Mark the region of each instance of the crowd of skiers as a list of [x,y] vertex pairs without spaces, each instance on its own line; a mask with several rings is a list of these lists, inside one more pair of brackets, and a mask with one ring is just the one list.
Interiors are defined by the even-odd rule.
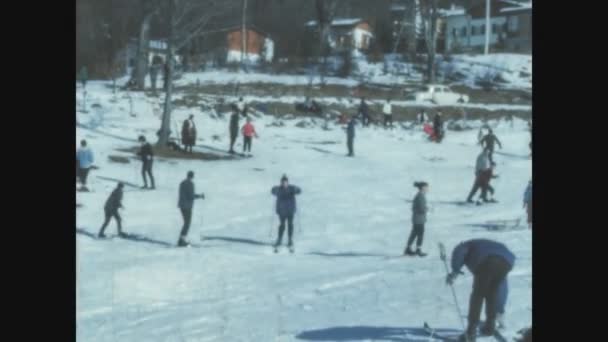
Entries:
[[[508,291],[507,276],[515,263],[515,256],[505,245],[494,241],[482,239],[473,239],[461,243],[453,249],[451,263],[452,271],[446,276],[446,283],[451,285],[461,272],[462,267],[466,266],[473,275],[473,286],[469,302],[468,324],[465,332],[460,336],[459,341],[469,342],[475,341],[483,303],[485,302],[486,320],[480,331],[482,335],[492,335],[497,327],[504,326],[503,318]],[[495,145],[502,149],[501,143],[489,127],[482,127],[488,131],[485,135],[480,131],[478,140],[482,150],[476,160],[474,184],[467,198],[467,202],[472,202],[477,191],[481,190],[480,199],[485,202],[493,202],[494,189],[490,184],[492,179],[498,177],[493,173],[496,164],[492,158]],[[282,245],[285,229],[287,229],[287,247],[293,253],[294,216],[296,212],[296,196],[302,193],[298,186],[290,185],[287,176],[283,175],[280,180],[280,184],[271,188],[271,194],[276,196],[276,213],[279,219],[274,251]],[[427,255],[422,248],[428,209],[426,195],[429,189],[429,184],[421,181],[413,184],[418,190],[412,202],[412,226],[403,255],[423,257]],[[188,246],[187,236],[191,223],[194,200],[206,198],[203,193],[197,194],[193,183],[194,171],[188,171],[186,178],[179,184],[178,197],[178,205],[183,219],[183,223],[177,243],[179,247]],[[240,116],[246,118],[246,124],[240,129],[243,136],[243,153],[251,151],[252,138],[258,136],[247,114],[247,106],[241,97],[238,102],[232,105],[232,113],[229,124],[230,142],[229,153],[235,153],[234,146],[238,136]],[[105,230],[112,218],[116,220],[119,237],[125,236],[118,211],[122,206],[124,184],[120,182],[110,195],[104,205],[105,219],[98,234],[100,238],[105,237]],[[152,172],[154,156],[153,149],[144,136],[140,136],[138,140],[141,144],[137,155],[141,158],[142,166],[143,189],[156,189]],[[77,174],[82,186],[80,190],[87,191],[86,184],[89,171],[93,166],[93,152],[83,139],[76,155],[77,159]],[[371,119],[365,98],[361,98],[358,114],[350,117],[346,127],[348,156],[354,156],[355,123],[357,118],[361,118],[364,126],[369,126]],[[182,141],[185,151],[191,153],[196,140],[196,128],[193,115],[184,121],[182,128]],[[439,110],[432,121],[431,138],[439,143],[444,136],[442,115]],[[523,203],[527,213],[527,221],[531,229],[532,222],[532,180],[525,189]],[[386,99],[382,109],[384,116],[384,126],[388,128],[393,126],[390,99]],[[417,119],[419,123],[430,125],[427,114],[422,110]],[[147,187],[149,177],[151,187]],[[415,243],[416,249],[411,248]]]

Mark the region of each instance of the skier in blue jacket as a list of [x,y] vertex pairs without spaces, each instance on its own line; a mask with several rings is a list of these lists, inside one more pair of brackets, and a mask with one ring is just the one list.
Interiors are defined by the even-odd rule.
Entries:
[[296,211],[296,201],[295,196],[301,193],[301,189],[294,185],[290,185],[287,176],[283,175],[281,179],[281,186],[275,186],[271,189],[271,193],[277,197],[276,206],[276,212],[279,217],[280,221],[278,237],[274,246],[276,253],[278,246],[282,245],[282,239],[285,228],[285,221],[287,221],[288,227],[288,246],[292,251],[293,245],[293,218]]
[[88,174],[93,165],[94,159],[93,153],[91,149],[87,145],[86,140],[81,140],[81,147],[77,150],[77,154],[76,154],[78,162],[78,174],[80,181],[82,185],[80,189],[82,191],[89,191],[86,185]]
[[475,342],[476,336],[476,331],[480,318],[482,305],[485,300],[486,324],[480,329],[483,336],[493,335],[495,331],[496,317],[499,310],[504,311],[504,304],[506,300],[507,290],[506,278],[515,263],[515,256],[505,245],[491,240],[483,239],[474,239],[462,242],[453,249],[451,263],[452,271],[447,277],[446,282],[451,285],[458,274],[462,274],[461,269],[465,265],[474,276],[473,287],[470,298],[467,330],[460,337],[459,342]]

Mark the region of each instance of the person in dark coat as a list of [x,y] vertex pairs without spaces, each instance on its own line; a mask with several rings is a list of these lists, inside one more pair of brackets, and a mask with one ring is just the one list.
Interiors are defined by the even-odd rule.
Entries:
[[288,230],[288,247],[293,247],[293,218],[296,211],[296,201],[295,196],[301,193],[301,189],[294,185],[290,185],[287,176],[283,175],[281,179],[281,186],[275,186],[271,189],[271,193],[277,197],[276,206],[276,212],[279,217],[280,223],[278,230],[278,236],[275,245],[274,244],[275,249],[282,244],[282,239],[285,228],[285,223],[287,220]]
[[347,138],[347,144],[348,152],[347,156],[353,157],[354,155],[354,147],[355,129],[355,125],[356,121],[354,116],[353,115],[348,123],[346,130]]
[[433,130],[435,137],[435,141],[439,143],[440,142],[441,142],[444,136],[443,123],[442,115],[441,111],[438,111],[435,116],[433,120]]
[[125,235],[122,229],[121,222],[121,218],[118,212],[118,208],[123,208],[122,203],[123,194],[123,190],[124,184],[121,182],[119,182],[116,188],[112,192],[108,198],[105,204],[104,208],[105,216],[105,220],[98,234],[98,238],[104,238],[105,236],[104,232],[112,217],[116,220],[118,231],[119,236],[124,237]]
[[185,120],[182,126],[182,133],[181,131],[182,139],[182,143],[184,146],[184,151],[192,153],[192,149],[195,144],[196,140],[196,133],[197,135],[196,127],[193,120],[194,115],[190,115],[188,120]]
[[483,147],[488,150],[489,154],[489,158],[490,162],[493,162],[492,155],[493,157],[494,147],[495,142],[501,150],[502,148],[501,144],[498,139],[493,133],[492,129],[488,127],[488,133],[481,139],[479,143]]
[[155,185],[154,178],[152,173],[153,159],[153,151],[151,145],[147,142],[145,136],[139,136],[138,140],[141,144],[140,151],[139,149],[138,155],[142,160],[142,169],[141,171],[144,183],[143,189],[147,189],[148,187],[146,175],[150,176],[151,184],[151,189],[155,189]]
[[484,202],[487,202],[487,189],[485,186],[484,180],[487,176],[489,171],[491,167],[488,156],[488,151],[484,148],[477,158],[476,162],[475,175],[475,179],[474,184],[467,198],[467,202],[473,203],[473,197],[479,189],[482,189],[482,194],[481,196]]
[[[406,248],[404,251],[404,255],[411,255],[409,256],[417,255],[423,257],[427,255],[420,250],[423,242],[424,232],[424,225],[426,221],[426,216],[428,209],[426,199],[426,194],[428,190],[428,183],[424,182],[417,182],[413,184],[419,190],[413,201],[412,208],[412,219],[413,227],[407,242]],[[416,253],[410,249],[415,239],[417,248]]]
[[[482,192],[480,199],[483,200],[484,198],[489,202],[495,202],[497,201],[493,198],[495,193],[494,189],[490,183],[493,178],[498,178],[498,176],[494,174],[494,170],[497,163],[491,162],[490,167],[487,171],[480,173],[479,181]],[[490,198],[488,200],[488,193],[490,194]]]
[[188,171],[187,178],[180,183],[179,190],[178,206],[181,212],[184,222],[177,245],[180,247],[184,247],[188,245],[186,238],[190,227],[191,221],[193,204],[195,199],[204,199],[204,194],[196,195],[194,184],[192,181],[194,175],[193,171]]
[[239,129],[240,125],[239,124],[240,115],[242,115],[237,105],[233,103],[232,108],[232,113],[230,119],[229,129],[230,137],[230,146],[229,153],[233,154],[235,153],[234,149],[234,145],[238,137]]
[[362,97],[361,100],[359,108],[359,114],[361,115],[362,119],[363,126],[366,127],[369,125],[370,121],[369,107],[365,101],[365,97]]
[[474,276],[472,293],[470,297],[467,329],[458,341],[465,342],[474,342],[476,338],[476,332],[480,319],[482,305],[485,301],[486,322],[481,329],[482,335],[487,336],[493,335],[495,331],[496,317],[501,302],[506,300],[506,284],[502,285],[506,280],[507,275],[513,267],[515,260],[515,256],[504,244],[486,239],[475,239],[462,242],[453,249],[451,261],[452,272],[447,275],[446,283],[452,285],[457,276],[462,273],[461,268],[465,265]]

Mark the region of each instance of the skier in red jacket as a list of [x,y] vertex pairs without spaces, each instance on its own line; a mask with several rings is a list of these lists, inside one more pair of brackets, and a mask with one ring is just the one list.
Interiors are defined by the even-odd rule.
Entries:
[[255,130],[255,128],[251,122],[251,118],[247,118],[247,122],[242,128],[242,133],[244,137],[243,153],[249,152],[250,155],[251,149],[252,139],[254,136],[258,139],[258,136]]

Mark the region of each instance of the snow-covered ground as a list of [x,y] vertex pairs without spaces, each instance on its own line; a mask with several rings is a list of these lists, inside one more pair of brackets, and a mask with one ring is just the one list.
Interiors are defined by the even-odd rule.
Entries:
[[[522,196],[531,174],[528,143],[530,136],[523,121],[516,120],[513,128],[501,123],[494,128],[504,147],[495,157],[499,178],[493,181],[499,203],[475,208],[448,203],[465,199],[472,184],[475,159],[481,148],[475,143],[477,131],[449,132],[441,145],[428,142],[420,131],[398,129],[388,132],[381,129],[356,127],[355,158],[346,158],[345,135],[340,126],[330,126],[331,130],[297,128],[292,120],[284,127],[270,127],[273,117],[256,118],[254,122],[260,138],[253,141],[253,158],[229,161],[156,160],[153,168],[158,190],[145,192],[126,186],[123,204],[124,231],[146,237],[139,241],[115,238],[105,241],[93,239],[103,220],[103,204],[116,183],[98,177],[110,178],[141,184],[139,163],[113,164],[107,158],[117,148],[134,146],[137,135],[143,134],[153,141],[160,122],[145,98],[134,95],[134,117],[129,115],[129,101],[121,95],[111,104],[112,95],[102,82],[92,82],[87,86],[91,102],[102,106],[77,115],[76,141],[87,138],[100,169],[92,171],[89,177],[93,193],[77,193],[77,202],[84,206],[77,209],[77,341],[430,341],[420,330],[424,321],[440,329],[461,329],[436,243],[445,242],[449,252],[461,240],[485,237],[505,243],[519,257],[509,277],[510,292],[506,310],[507,336],[532,323],[532,243],[529,229],[495,232],[476,226],[490,220],[521,218],[525,226]],[[273,254],[268,244],[275,238],[277,222],[270,190],[284,173],[304,191],[298,198],[295,238],[296,254]],[[394,257],[402,252],[411,227],[411,200],[416,194],[412,182],[423,179],[431,184],[428,199],[432,209],[426,227],[424,249],[430,254],[425,258]],[[207,197],[196,202],[189,238],[203,248],[175,249],[182,221],[177,205],[177,187],[189,169],[194,171],[196,188]],[[202,113],[195,114],[200,150],[227,149],[228,118],[214,119]],[[472,278],[469,273],[456,281],[455,288],[461,308],[466,316]],[[180,124],[191,111],[176,109],[174,121]],[[113,221],[106,231],[114,235],[116,227]],[[221,135],[222,141],[213,141],[212,135]]]
[[464,79],[458,82],[474,88],[479,86],[475,82],[480,79],[500,77],[505,82],[501,86],[502,88],[523,89],[532,89],[532,56],[528,54],[495,53],[487,55],[462,55],[456,54],[451,56],[451,60],[440,63],[441,70],[444,74],[459,73],[465,76]]

